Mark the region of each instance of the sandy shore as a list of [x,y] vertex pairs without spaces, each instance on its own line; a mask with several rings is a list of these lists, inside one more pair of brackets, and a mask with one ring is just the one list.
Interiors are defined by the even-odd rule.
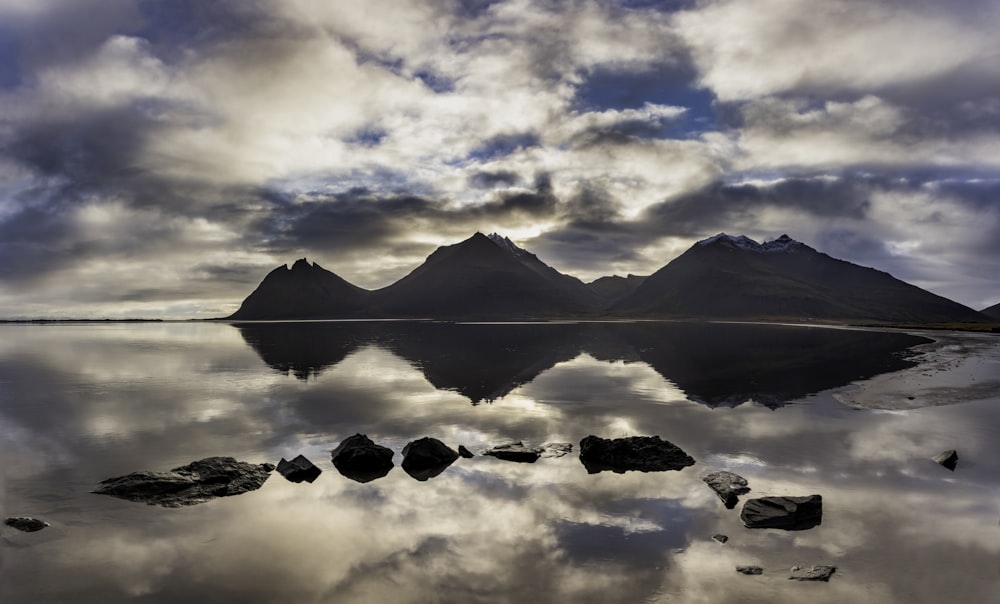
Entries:
[[927,331],[915,330],[908,332],[935,340],[934,342],[915,347],[917,366],[897,372],[876,376],[834,394],[835,398],[847,405],[861,408],[901,410],[995,399],[1000,403],[1000,336],[980,333]]

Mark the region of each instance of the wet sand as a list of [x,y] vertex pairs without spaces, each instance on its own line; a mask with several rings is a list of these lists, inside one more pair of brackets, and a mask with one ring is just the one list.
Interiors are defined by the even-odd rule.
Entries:
[[990,334],[912,330],[907,332],[933,339],[932,343],[920,345],[912,349],[918,365],[912,368],[877,376],[835,393],[837,400],[852,407],[891,410],[906,410],[995,399],[1000,403],[1000,336]]

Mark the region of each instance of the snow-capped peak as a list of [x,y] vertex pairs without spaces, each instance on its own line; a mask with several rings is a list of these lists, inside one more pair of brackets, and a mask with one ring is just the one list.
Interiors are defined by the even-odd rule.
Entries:
[[760,251],[762,245],[744,235],[733,236],[722,232],[714,236],[699,241],[696,245],[705,246],[718,242],[725,243],[735,247],[756,251]]
[[486,236],[489,238],[489,239],[502,248],[506,250],[516,257],[520,257],[528,254],[528,252],[514,244],[508,237],[502,236],[494,232]]
[[723,243],[729,246],[756,252],[788,252],[804,246],[804,245],[785,234],[771,241],[767,241],[762,244],[744,235],[732,236],[723,232],[716,235],[697,242],[696,245],[705,246],[715,243]]

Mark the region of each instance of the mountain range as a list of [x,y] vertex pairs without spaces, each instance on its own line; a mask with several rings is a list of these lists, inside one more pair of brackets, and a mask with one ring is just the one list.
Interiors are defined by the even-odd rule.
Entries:
[[702,240],[650,276],[603,277],[589,284],[556,270],[503,236],[478,233],[463,242],[438,248],[420,266],[395,283],[379,290],[366,290],[305,259],[272,270],[228,320],[340,319],[349,318],[424,318],[450,320],[503,320],[569,318],[666,318],[764,320],[814,320],[937,323],[989,321],[987,315],[897,279],[884,272],[835,259],[785,235],[764,243],[724,233]]

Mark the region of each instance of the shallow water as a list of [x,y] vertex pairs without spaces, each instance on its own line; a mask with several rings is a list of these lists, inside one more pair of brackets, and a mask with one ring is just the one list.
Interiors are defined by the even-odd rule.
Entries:
[[[981,382],[961,384],[946,366],[996,367],[998,339],[949,333],[938,346],[902,333],[750,325],[616,324],[463,325],[394,323],[221,324],[217,323],[0,325],[0,513],[47,519],[53,526],[35,534],[0,529],[0,602],[512,602],[990,602],[1000,590],[1000,393]],[[338,474],[328,452],[356,431],[398,451],[425,434],[476,451],[502,441],[578,443],[583,436],[661,435],[695,457],[697,464],[678,472],[587,475],[576,454],[521,465],[481,456],[458,461],[434,479],[418,483],[397,467],[382,479],[361,485]],[[214,454],[271,463],[303,453],[324,471],[315,483],[292,484],[276,473],[257,491],[178,510],[155,507],[88,493],[101,480],[139,470],[167,470]],[[742,474],[756,496],[823,494],[823,524],[807,531],[749,530],[700,480],[718,468]],[[855,409],[878,391],[917,406],[934,392],[936,374],[958,404],[901,410]],[[837,565],[828,585],[787,581],[790,566]],[[928,458],[947,448],[959,449],[959,467],[951,473]],[[762,576],[739,576],[734,566],[752,564],[765,568]],[[711,539],[716,532],[731,537],[724,546]]]

